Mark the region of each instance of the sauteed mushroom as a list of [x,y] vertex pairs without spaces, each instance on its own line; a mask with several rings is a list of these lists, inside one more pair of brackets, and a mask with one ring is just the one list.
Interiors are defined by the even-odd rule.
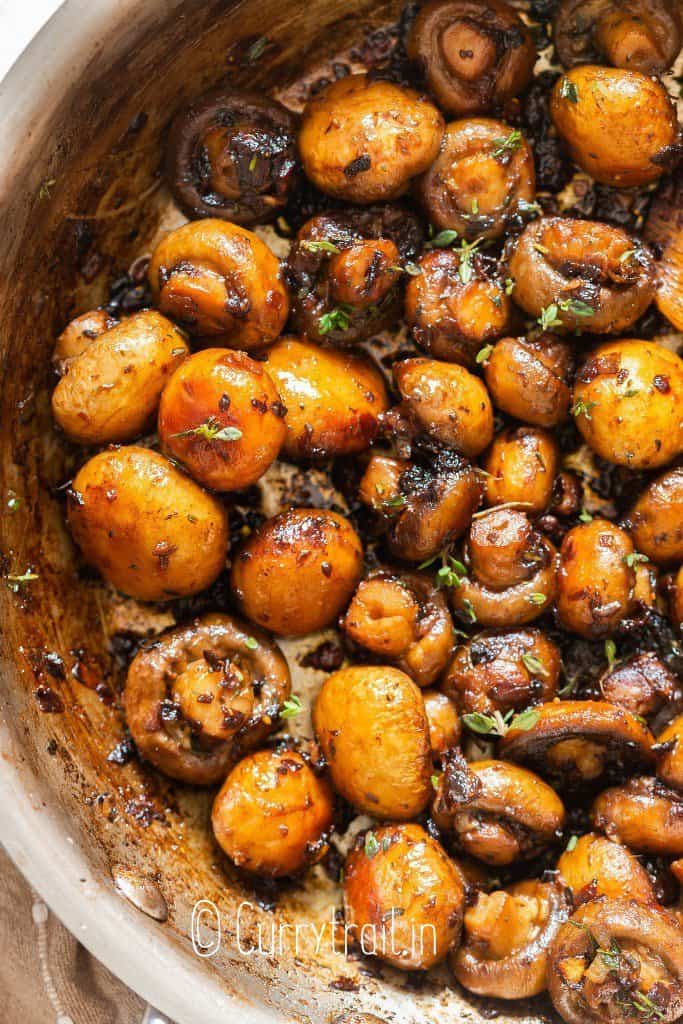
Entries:
[[680,697],[680,688],[675,678],[662,661],[653,652],[644,652],[626,660],[616,662],[608,668],[599,681],[600,690],[605,699],[626,709],[634,714],[643,717],[653,715],[662,708],[672,703],[676,697]]
[[577,425],[587,443],[602,457],[614,463],[636,469],[654,469],[669,463],[683,451],[683,359],[655,342],[628,339],[603,344],[590,356],[578,373],[574,389],[574,411]]
[[530,515],[542,513],[551,503],[559,460],[559,447],[553,435],[541,429],[528,427],[508,428],[497,435],[483,461],[483,467],[487,474],[485,481],[485,500],[488,505],[514,504],[521,503]]
[[683,790],[683,714],[674,719],[657,737],[658,760],[657,775],[663,782],[677,790]]
[[683,1010],[683,932],[673,916],[653,904],[647,905],[628,899],[609,899],[604,897],[584,904],[561,928],[550,951],[548,986],[553,1004],[567,1024],[597,1024],[606,1020],[618,1024],[631,1024],[634,1020],[670,1022],[677,1020]]
[[[439,781],[431,813],[438,826],[452,838],[457,847],[467,854],[493,866],[506,866],[521,860],[531,859],[557,839],[565,820],[564,806],[554,790],[533,773],[516,765],[501,761],[488,760],[463,763],[451,772],[447,766]],[[458,776],[466,772],[469,781],[465,785]]]
[[52,412],[57,423],[72,440],[93,445],[131,440],[142,433],[150,424],[156,411],[162,391],[169,377],[190,351],[183,336],[165,317],[149,309],[106,327],[93,313],[79,318],[79,325],[74,322],[60,338],[55,355],[64,372],[52,395]]
[[222,780],[236,760],[245,752],[262,743],[277,724],[279,709],[290,694],[290,674],[285,659],[265,633],[227,615],[210,614],[168,631],[140,649],[129,666],[124,695],[126,721],[140,754],[171,778],[200,785],[211,785]]
[[638,777],[630,779],[622,785],[607,789],[598,796],[593,805],[592,816],[594,826],[609,837],[622,842],[630,848],[660,856],[683,857],[683,797],[655,778]]
[[649,249],[620,229],[594,221],[581,221],[559,217],[544,217],[529,224],[520,237],[509,264],[510,273],[515,282],[514,298],[528,313],[538,318],[544,328],[559,330],[586,330],[594,334],[620,333],[633,324],[649,306],[655,296],[655,264]]
[[464,548],[465,563],[471,571],[450,591],[451,607],[463,618],[481,625],[501,628],[528,624],[540,616],[552,603],[555,597],[557,552],[546,537],[536,530],[522,512],[500,508],[493,508],[473,521]]
[[438,762],[446,752],[458,746],[461,734],[461,725],[459,716],[454,704],[445,693],[432,689],[423,690],[425,710],[428,719],[430,743],[433,759]]
[[405,295],[405,316],[415,340],[422,348],[437,358],[473,367],[477,356],[484,344],[499,337],[510,328],[512,320],[512,305],[502,280],[496,272],[491,272],[490,261],[484,263],[473,249],[465,243],[458,249],[436,249],[425,254],[417,265],[418,273],[410,278]]
[[644,185],[656,180],[674,165],[679,155],[680,134],[674,104],[660,81],[635,71],[586,65],[574,68],[559,78],[552,92],[550,110],[555,127],[568,146],[572,159],[599,182],[619,188]]
[[437,158],[416,186],[416,192],[430,222],[440,230],[451,229],[467,240],[496,238],[503,234],[510,219],[524,214],[535,200],[535,171],[532,151],[520,131],[500,121],[486,118],[471,118],[450,123],[446,129]]
[[402,970],[426,970],[443,960],[460,938],[465,897],[459,870],[436,841],[416,823],[386,826],[361,836],[347,857],[344,869],[344,901],[345,923],[364,952],[372,954]]
[[683,625],[683,566],[681,566],[673,580],[671,591],[671,619],[680,630]]
[[365,74],[353,74],[331,83],[310,98],[303,112],[299,140],[300,153],[306,175],[322,192],[357,203],[369,203],[397,198],[407,191],[413,178],[425,171],[437,155],[444,129],[443,117],[434,105],[412,89],[379,79],[372,80]]
[[447,112],[458,116],[486,112],[521,93],[531,79],[536,53],[530,33],[513,8],[500,0],[431,0],[420,9],[412,27],[407,46],[409,57],[418,64],[439,104]]
[[392,663],[412,678],[419,686],[427,686],[435,682],[445,667],[452,649],[453,625],[445,598],[434,586],[427,575],[416,573],[391,574],[380,570],[361,582],[341,622],[343,630],[354,642]]
[[95,309],[82,314],[71,320],[57,338],[53,355],[53,365],[60,376],[64,375],[72,361],[83,353],[98,337],[115,327],[121,322],[119,318],[103,309]]
[[136,446],[109,449],[96,455],[78,471],[68,492],[67,515],[73,538],[88,562],[96,567],[107,581],[127,595],[146,601],[163,601],[200,592],[214,582],[225,565],[228,542],[228,516],[224,506],[182,473],[161,454]]
[[286,429],[284,418],[286,411],[273,382],[263,365],[241,352],[217,348],[195,353],[175,372],[164,391],[159,410],[158,431],[164,452],[184,464],[193,477],[206,486],[219,491],[240,490],[256,482],[276,458],[285,439]]
[[539,630],[531,628],[498,632],[484,631],[458,647],[442,682],[442,689],[462,712],[489,714],[495,711],[505,713],[512,709],[522,709],[533,703],[551,700],[556,696],[561,664],[559,651],[554,643]]
[[244,228],[221,220],[208,218],[186,224],[172,231],[160,241],[153,253],[148,272],[154,300],[162,312],[176,320],[194,335],[220,337],[224,345],[250,351],[265,347],[279,335],[285,324],[289,310],[289,299],[281,278],[279,262],[273,253],[256,235]]
[[428,803],[432,790],[430,779],[431,763],[428,723],[420,690],[406,674],[392,667],[353,666],[334,673],[327,678],[315,702],[313,720],[316,736],[328,765],[334,786],[342,796],[360,810],[375,817],[405,820],[418,816]]
[[629,533],[607,520],[596,518],[589,522],[576,525],[566,535],[561,546],[557,582],[557,610],[562,626],[589,639],[602,637],[612,632],[632,608],[635,577],[636,554]]
[[678,331],[683,331],[683,168],[679,168],[662,182],[650,207],[644,230],[645,239],[659,247],[662,254],[657,266],[658,288],[656,298],[656,303],[660,311]]
[[567,343],[551,335],[545,333],[537,338],[504,338],[495,344],[483,365],[487,387],[496,407],[524,422],[543,427],[555,427],[567,419],[571,402],[571,392],[568,381],[573,359],[571,349]]
[[512,726],[500,742],[499,753],[501,757],[529,765],[561,789],[575,789],[596,782],[604,777],[623,777],[633,770],[652,766],[655,758],[652,748],[653,742],[650,732],[640,720],[625,710],[607,702],[561,700],[539,705],[534,709],[535,721],[524,729]]
[[329,783],[314,772],[301,755],[292,751],[261,750],[246,756],[231,770],[214,801],[212,812],[212,825],[216,840],[233,863],[244,870],[266,877],[279,877],[296,874],[320,860],[328,850],[326,835],[333,825],[334,799]]
[[252,621],[282,635],[303,635],[331,624],[347,604],[360,578],[364,549],[350,521],[331,511],[298,508],[284,512],[267,521],[250,535],[233,557],[231,576],[232,591],[243,612]]
[[561,879],[572,891],[575,906],[602,896],[613,898],[630,898],[646,904],[656,903],[654,890],[648,873],[629,849],[620,843],[594,833],[589,833],[578,838],[571,847],[567,848],[558,861],[557,868]]
[[547,985],[548,952],[562,924],[570,915],[570,905],[566,892],[559,883],[530,880],[516,883],[505,890],[497,890],[490,893],[479,892],[473,905],[464,912],[464,942],[451,956],[451,962],[456,979],[467,989],[481,996],[509,999],[525,999],[543,992]]
[[297,124],[295,116],[278,102],[257,93],[228,90],[222,87],[205,94],[175,116],[169,135],[166,156],[166,176],[177,202],[188,216],[221,218],[238,224],[251,225],[273,219],[286,203],[296,181],[297,159],[295,135]]
[[671,67],[681,47],[682,31],[680,13],[674,0],[621,0],[617,6],[610,0],[563,0],[554,19],[553,36],[558,58],[567,69],[577,64],[607,64],[652,75],[660,74]]
[[683,467],[677,467],[669,470],[648,484],[633,506],[625,524],[632,536],[637,549],[654,562],[664,565],[683,561]]

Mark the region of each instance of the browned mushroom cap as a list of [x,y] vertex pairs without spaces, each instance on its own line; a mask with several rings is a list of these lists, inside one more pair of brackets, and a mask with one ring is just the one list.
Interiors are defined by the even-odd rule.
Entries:
[[513,726],[501,741],[499,752],[501,757],[528,764],[561,788],[574,788],[593,783],[604,777],[622,776],[637,768],[646,768],[654,763],[653,740],[649,731],[636,717],[608,702],[590,701],[557,701],[535,707],[535,723],[525,729]]
[[561,879],[572,891],[575,906],[601,896],[613,898],[631,898],[645,903],[656,902],[654,889],[648,873],[631,851],[626,846],[594,833],[589,833],[581,837],[568,847],[559,859],[557,869]]
[[680,695],[680,687],[677,680],[662,661],[653,652],[643,652],[623,661],[614,662],[599,679],[600,690],[605,699],[624,708],[633,714],[641,717],[653,715]]
[[668,785],[678,790],[683,790],[683,715],[674,719],[657,737],[657,749],[658,757],[657,774],[660,779]]
[[630,1024],[634,1021],[666,1023],[676,1021],[683,1010],[683,932],[673,916],[653,904],[646,906],[633,900],[600,898],[584,904],[561,928],[550,951],[548,986],[553,1004],[567,1024],[601,1024]]
[[421,686],[431,685],[444,670],[452,649],[453,625],[444,595],[437,590],[429,576],[418,573],[393,574],[379,570],[360,583],[341,622],[341,626],[351,639],[368,650],[394,664]]
[[631,778],[625,784],[605,790],[595,800],[592,810],[593,825],[611,838],[615,839],[636,850],[660,856],[683,857],[683,798],[654,777]]
[[549,432],[539,428],[524,426],[509,428],[498,433],[483,460],[483,468],[487,475],[485,479],[485,501],[490,506],[520,504],[530,515],[539,514],[547,509],[553,497],[560,452],[556,437]]
[[554,313],[552,322],[543,324],[555,330],[584,330],[597,334],[621,332],[634,323],[650,305],[655,296],[655,264],[649,249],[618,228],[598,222],[556,217],[544,217],[529,224],[520,237],[509,264],[510,273],[515,282],[513,298],[531,315],[548,319],[548,308]]
[[499,409],[524,422],[546,427],[555,426],[567,419],[571,400],[569,377],[573,360],[572,351],[566,342],[552,335],[544,333],[537,338],[504,338],[496,344],[484,365],[486,383],[495,404]]
[[666,565],[683,561],[683,467],[677,467],[667,471],[650,483],[636,501],[624,524],[631,533],[637,549],[657,564]]
[[633,607],[636,556],[631,539],[628,533],[608,520],[597,518],[590,522],[578,524],[567,533],[561,546],[557,587],[557,612],[564,628],[589,639],[602,637],[612,632]]
[[670,604],[670,613],[672,622],[680,629],[683,625],[683,564],[679,569],[672,582]]
[[424,704],[428,722],[431,751],[435,761],[439,762],[445,753],[458,745],[461,734],[461,722],[455,705],[446,694],[434,689],[428,689],[423,691]]
[[[261,744],[277,724],[279,709],[290,693],[290,676],[286,661],[280,651],[261,630],[226,615],[210,614],[164,633],[137,654],[129,667],[124,696],[126,720],[140,754],[171,778],[200,785],[211,785],[223,779],[230,768],[243,753]],[[245,681],[250,684],[254,695],[251,712],[237,724],[237,729],[224,741],[203,728],[195,719],[185,719],[182,705],[173,699],[176,683],[202,661],[211,669],[222,672],[221,688],[243,690]],[[184,684],[192,682],[184,677],[180,698],[190,697],[201,705],[203,695],[190,692]]]
[[482,996],[510,999],[528,998],[545,990],[547,982],[548,951],[562,924],[570,915],[570,901],[564,888],[557,882],[546,883],[530,880],[514,884],[507,889],[478,894],[476,902],[465,912],[464,923],[465,936],[463,944],[450,956],[455,977],[466,989]]
[[442,683],[442,688],[464,712],[490,714],[496,710],[504,713],[511,709],[527,707],[531,703],[551,700],[556,696],[561,663],[559,651],[554,643],[538,629],[521,629],[501,632],[482,632],[458,647]]
[[581,63],[596,64],[605,63],[650,74],[660,74],[672,65],[681,47],[681,18],[675,0],[621,0],[616,6],[612,0],[563,0],[554,19],[553,34],[556,51],[562,64],[568,68]]
[[490,760],[467,763],[461,757],[447,762],[435,795],[432,813],[438,826],[452,836],[456,845],[469,855],[492,865],[504,866],[536,856],[542,849],[555,841],[564,824],[565,812],[562,802],[553,789],[532,772],[507,762]]
[[662,182],[650,207],[644,230],[644,236],[648,242],[657,243],[661,250],[661,256],[657,264],[657,292],[655,300],[658,308],[677,330],[683,330],[683,165]]
[[82,354],[101,335],[113,328],[120,322],[118,318],[111,315],[102,309],[95,309],[82,314],[70,321],[56,340],[53,356],[53,363],[58,375],[63,376],[70,362]]
[[169,134],[166,157],[166,177],[176,200],[189,217],[217,217],[248,226],[273,219],[286,203],[296,179],[297,160],[296,141],[297,117],[278,102],[259,94],[222,88],[206,93],[175,117]]
[[419,63],[430,89],[443,109],[457,116],[486,112],[521,92],[531,79],[536,56],[536,51],[529,31],[513,9],[501,0],[432,0],[418,11],[407,44],[409,58]]
[[447,126],[438,157],[416,185],[417,195],[429,219],[439,230],[448,229],[457,231],[458,235],[472,241],[477,238],[496,238],[504,233],[509,218],[524,214],[535,198],[535,175],[533,155],[529,145],[519,132],[503,122],[486,118],[473,118],[453,122]]

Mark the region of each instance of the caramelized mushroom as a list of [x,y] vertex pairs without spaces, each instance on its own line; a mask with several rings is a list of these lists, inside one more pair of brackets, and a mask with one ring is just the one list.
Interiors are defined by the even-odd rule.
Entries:
[[417,266],[419,272],[410,278],[405,295],[405,317],[415,340],[422,348],[437,358],[471,367],[475,365],[477,355],[484,344],[499,337],[511,327],[512,305],[497,271],[491,272],[490,261],[483,262],[477,253],[465,244],[459,249],[436,249],[424,255]]
[[379,571],[362,581],[353,597],[341,624],[347,636],[356,643],[395,665],[409,676],[420,686],[429,686],[439,677],[446,665],[452,649],[453,625],[444,596],[436,589],[427,575],[416,573],[393,574]]
[[654,469],[673,461],[683,450],[683,359],[655,342],[627,339],[603,344],[586,361],[577,376],[574,389],[574,412],[578,428],[591,448],[608,461],[634,469]]
[[570,905],[566,892],[559,883],[531,880],[516,883],[505,890],[478,893],[475,901],[464,913],[464,942],[450,957],[455,976],[463,987],[481,996],[509,999],[525,999],[543,992],[547,985],[548,952],[562,924],[570,915]]
[[560,655],[556,645],[537,629],[522,629],[505,632],[482,632],[458,647],[442,682],[442,689],[462,712],[490,714],[496,711],[505,713],[512,709],[524,708],[533,703],[551,700],[556,696],[561,664]]
[[297,177],[296,118],[290,111],[274,100],[254,92],[241,92],[221,87],[201,96],[175,117],[169,134],[166,157],[166,177],[177,202],[189,217],[215,217],[246,226],[274,219],[287,202]]
[[633,849],[658,856],[673,857],[683,857],[683,795],[670,789],[657,779],[648,777],[630,778],[625,784],[605,790],[596,798],[592,810],[592,818],[595,828],[604,832],[608,837],[621,842]]
[[661,253],[657,266],[657,292],[655,300],[659,310],[678,331],[683,331],[683,166],[662,182],[650,207],[644,230],[646,240],[658,246]]
[[429,729],[421,691],[406,674],[392,667],[354,666],[333,673],[325,681],[317,697],[313,712],[315,734],[329,768],[333,784],[340,794],[358,809],[375,817],[402,820],[414,818],[424,810],[432,793]]
[[647,75],[659,75],[672,65],[681,47],[682,31],[680,13],[674,0],[621,0],[617,6],[610,0],[563,0],[554,19],[553,34],[556,51],[561,62],[567,68],[580,64],[608,64],[641,72]]
[[598,518],[576,525],[566,535],[561,546],[557,582],[557,612],[564,628],[590,639],[602,637],[612,632],[629,613],[633,604],[636,556],[629,533],[607,520]]
[[568,381],[572,363],[572,353],[567,343],[551,335],[543,334],[537,338],[505,338],[495,344],[483,365],[487,387],[497,408],[522,421],[543,427],[557,426],[567,419],[571,402],[571,392]]
[[629,659],[613,663],[601,677],[599,683],[600,689],[605,699],[626,709],[635,715],[645,717],[653,715],[662,708],[672,703],[675,697],[680,697],[680,689],[676,679],[661,660],[653,652],[643,652]]
[[320,860],[327,851],[326,834],[333,825],[334,799],[328,781],[317,775],[299,753],[292,751],[261,750],[244,758],[230,772],[214,801],[212,811],[212,826],[217,842],[235,865],[246,871],[271,878],[291,875],[300,872]]
[[365,74],[352,74],[331,83],[310,98],[303,112],[299,140],[300,153],[306,175],[321,192],[357,203],[369,203],[397,198],[407,191],[413,178],[425,171],[437,155],[444,128],[443,118],[437,108],[413,90],[382,79],[371,79]]
[[672,582],[671,593],[671,618],[673,622],[680,630],[683,625],[683,565],[679,569]]
[[437,102],[448,113],[459,116],[486,112],[522,92],[531,79],[536,58],[536,51],[529,31],[514,9],[500,0],[431,0],[419,10],[408,39],[407,48],[410,59],[418,63]]
[[299,636],[331,625],[347,604],[360,579],[363,557],[363,549],[359,538],[349,521],[332,511],[298,508],[284,512],[267,521],[250,535],[233,558],[231,576],[232,591],[243,612],[250,620],[279,634]]
[[[439,781],[432,810],[433,817],[438,826],[452,838],[457,847],[469,855],[494,866],[506,866],[521,860],[531,859],[556,840],[564,824],[565,812],[562,802],[553,789],[532,772],[506,762],[489,760],[462,763],[456,775],[446,768]],[[465,771],[469,779],[467,786],[456,776]]]
[[263,241],[247,229],[216,219],[202,219],[177,228],[160,241],[153,253],[149,268],[149,279],[154,299],[161,311],[176,320],[194,335],[220,337],[224,345],[249,351],[265,347],[279,335],[285,324],[289,310],[288,294],[281,280],[279,261]]
[[535,721],[524,729],[512,726],[501,741],[499,751],[500,757],[529,765],[561,789],[576,789],[606,777],[622,777],[634,769],[649,767],[654,763],[652,735],[640,720],[625,710],[607,702],[561,700],[539,705],[534,709]]
[[558,861],[557,867],[561,880],[571,889],[575,906],[604,895],[611,898],[631,898],[646,904],[656,902],[654,890],[648,873],[627,847],[597,834],[590,833],[575,839],[572,847],[568,846]]
[[557,330],[585,330],[595,334],[623,332],[641,316],[653,300],[655,293],[655,265],[650,250],[618,228],[595,221],[581,221],[559,217],[544,217],[528,225],[520,237],[509,264],[510,273],[515,282],[513,297],[527,313],[539,318],[542,326]]
[[465,561],[472,571],[450,591],[451,607],[464,619],[481,625],[501,628],[528,624],[540,616],[552,603],[555,597],[557,553],[552,544],[534,528],[523,513],[514,510],[492,508],[473,521],[464,549]]
[[364,953],[374,955],[402,970],[425,970],[442,961],[459,940],[465,899],[465,893],[458,868],[436,841],[418,824],[386,826],[359,838],[346,860],[344,868],[344,912],[346,925]]
[[71,362],[82,354],[99,337],[116,326],[121,322],[119,318],[102,309],[95,309],[80,315],[71,320],[57,338],[53,355],[53,364],[60,377],[66,373]]
[[290,675],[284,656],[264,633],[227,615],[211,614],[170,630],[140,649],[129,666],[124,695],[126,722],[140,754],[171,778],[200,785],[211,785],[222,780],[241,754],[261,744],[277,725],[279,709],[290,694]]
[[448,229],[469,240],[496,238],[504,233],[510,219],[524,214],[535,200],[535,175],[533,155],[529,145],[520,132],[503,122],[485,118],[474,118],[450,123],[446,129],[438,157],[417,184],[416,193],[430,222],[440,230]]
[[683,932],[673,916],[654,904],[644,905],[634,900],[603,898],[584,903],[561,928],[550,951],[548,986],[554,1007],[568,1024],[601,1024],[606,1020],[616,1024],[631,1024],[633,1020],[671,1022],[677,1020],[683,1010]]
[[429,726],[430,744],[433,758],[437,763],[450,750],[458,745],[461,734],[461,725],[459,716],[454,704],[445,693],[433,689],[423,690],[424,704]]
[[545,510],[551,502],[559,460],[559,447],[553,435],[541,429],[528,427],[516,427],[503,431],[496,436],[483,462],[483,467],[487,474],[485,481],[485,500],[488,505],[519,504],[532,516]]
[[664,565],[683,562],[683,467],[675,467],[649,483],[632,508],[625,525],[629,530],[639,551],[658,564]]
[[556,129],[567,145],[573,160],[585,171],[601,183],[620,188],[649,184],[674,165],[679,155],[680,134],[675,107],[661,81],[635,71],[589,65],[575,67],[559,78],[552,92],[550,110]]

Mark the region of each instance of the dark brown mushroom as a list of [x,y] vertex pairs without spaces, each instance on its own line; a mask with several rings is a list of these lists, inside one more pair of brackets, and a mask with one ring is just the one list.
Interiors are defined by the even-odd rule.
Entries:
[[619,0],[618,5],[612,0],[562,0],[554,20],[553,36],[558,58],[567,69],[577,64],[608,64],[652,75],[659,75],[672,65],[681,47],[683,29],[680,13],[676,0]]
[[662,182],[651,205],[644,229],[644,236],[647,241],[658,245],[662,253],[657,265],[657,290],[655,301],[659,310],[678,331],[683,330],[683,165]]
[[633,714],[642,717],[652,716],[681,696],[680,686],[677,680],[657,655],[652,652],[642,652],[628,659],[611,664],[599,680],[600,691],[605,699],[624,708]]
[[630,778],[626,783],[606,790],[596,798],[591,811],[594,826],[611,838],[623,843],[631,849],[659,856],[683,857],[683,796],[669,788],[657,779],[650,777]]
[[657,775],[663,782],[677,790],[683,790],[683,714],[674,719],[657,737],[657,752],[658,756]]

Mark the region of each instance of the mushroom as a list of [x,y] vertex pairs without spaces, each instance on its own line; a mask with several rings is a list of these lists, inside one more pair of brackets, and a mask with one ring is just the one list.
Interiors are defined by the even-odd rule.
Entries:
[[459,744],[462,729],[459,715],[454,704],[446,694],[435,689],[427,689],[422,692],[428,722],[431,752],[434,761],[440,763],[443,756]]
[[659,856],[678,858],[683,856],[683,796],[667,787],[663,782],[651,777],[635,777],[620,785],[603,791],[595,800],[591,813],[594,827],[602,831],[608,836],[635,850]]
[[680,685],[677,680],[657,655],[646,651],[627,659],[615,662],[608,667],[599,680],[600,691],[605,699],[624,708],[633,714],[642,717],[648,717],[654,715],[661,709],[668,706],[681,697]]
[[524,723],[526,728],[516,727],[514,723],[500,742],[499,755],[504,758],[529,765],[561,789],[577,789],[611,778],[620,778],[634,770],[654,766],[653,737],[640,720],[625,710],[607,702],[560,700],[539,705],[534,710],[534,724]]
[[588,639],[600,638],[610,634],[633,608],[636,556],[629,533],[607,520],[597,517],[589,522],[578,524],[567,533],[561,545],[557,581],[557,610],[560,621],[564,628]]
[[163,633],[136,654],[128,670],[124,695],[125,718],[140,755],[174,779],[199,785],[211,785],[222,780],[239,757],[263,742],[278,724],[278,712],[290,694],[290,676],[285,658],[265,633],[227,615],[209,614]]
[[676,330],[683,331],[683,167],[679,167],[662,182],[651,204],[644,229],[644,236],[647,241],[658,246],[662,253],[657,265],[657,291],[655,299],[659,311],[669,320]]
[[553,498],[559,461],[559,446],[554,436],[541,428],[527,427],[512,427],[497,434],[483,460],[483,468],[486,472],[484,497],[487,505],[492,506],[520,504],[531,515],[539,514],[548,508]]
[[571,401],[569,378],[573,362],[572,350],[566,341],[543,332],[537,337],[507,337],[497,342],[483,363],[486,384],[496,407],[521,421],[543,427],[557,426],[568,418]]
[[274,219],[286,204],[296,182],[298,165],[296,145],[297,117],[276,101],[258,93],[233,90],[222,87],[202,95],[174,118],[169,134],[166,153],[166,177],[177,203],[190,218],[221,218],[238,224],[251,225]]
[[657,745],[656,749],[658,754],[657,775],[665,784],[683,792],[683,714],[673,720],[657,737]]
[[575,907],[603,895],[612,898],[630,898],[646,904],[656,902],[654,889],[648,873],[631,851],[622,844],[595,833],[589,833],[580,837],[573,836],[573,844],[568,845],[558,861],[557,868],[561,881],[571,889]]
[[683,467],[675,467],[665,472],[649,483],[633,505],[624,525],[630,531],[636,548],[651,560],[661,565],[683,562]]

